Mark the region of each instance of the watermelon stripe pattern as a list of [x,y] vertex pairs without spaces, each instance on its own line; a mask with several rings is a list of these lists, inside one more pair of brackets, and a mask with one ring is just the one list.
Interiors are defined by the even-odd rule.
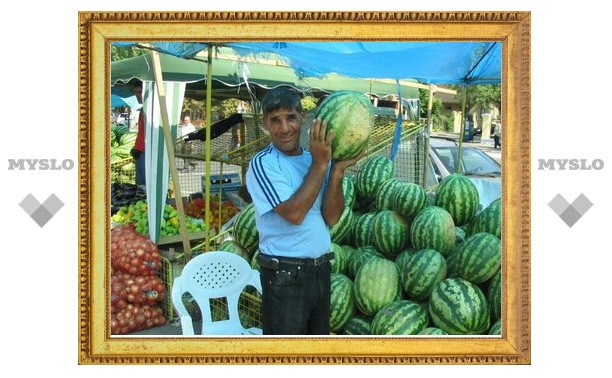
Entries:
[[327,132],[334,130],[334,136],[331,145],[333,159],[342,160],[350,159],[358,155],[361,150],[366,146],[370,139],[374,125],[374,108],[370,99],[362,93],[354,91],[337,91],[326,97],[318,107],[314,117],[327,121]]
[[353,225],[355,218],[353,211],[350,207],[345,206],[342,213],[340,218],[337,223],[330,228],[330,234],[332,242],[338,243],[342,243],[348,236],[352,232]]
[[377,335],[413,335],[417,334],[427,326],[429,319],[427,313],[421,306],[414,302],[409,300],[399,300],[388,304],[378,311],[374,317],[372,323],[372,334]]
[[375,211],[389,210],[393,210],[392,205],[391,199],[393,198],[396,188],[403,183],[400,179],[393,177],[384,182],[376,191],[375,206]]
[[365,315],[373,317],[384,306],[401,298],[401,290],[399,274],[399,270],[396,264],[392,261],[382,258],[372,258],[361,266],[357,272],[354,280],[355,300],[358,309]]
[[256,227],[255,218],[255,208],[253,203],[251,203],[239,212],[236,218],[232,233],[235,240],[244,248],[251,253],[256,250],[259,244],[259,233]]
[[397,212],[390,210],[383,210],[376,214],[373,220],[372,227],[372,240],[375,247],[386,256],[390,258],[394,258],[403,250],[409,246],[409,235],[410,227],[406,220]]
[[408,298],[417,301],[427,300],[436,285],[446,278],[447,266],[444,257],[438,252],[432,249],[419,250],[411,256],[401,272],[401,280],[404,291],[408,296]]
[[457,277],[445,279],[434,288],[429,300],[429,313],[435,325],[452,335],[472,335],[483,334],[488,331],[490,322],[488,304],[486,299],[480,288],[468,281]]
[[341,331],[348,320],[356,314],[357,310],[354,300],[353,282],[344,274],[332,273],[331,278],[330,311],[330,330],[333,332]]
[[467,235],[469,236],[481,232],[487,232],[492,234],[501,239],[502,225],[502,206],[501,197],[492,202],[480,213],[469,224],[467,228]]
[[479,208],[480,202],[477,188],[472,181],[463,174],[453,173],[442,180],[439,185],[436,194],[435,201],[435,205],[444,208],[451,214],[456,226],[461,226],[469,223],[474,217]]
[[445,257],[454,249],[456,240],[455,227],[451,214],[443,208],[436,206],[429,206],[420,211],[416,216],[412,222],[410,230],[410,239],[412,246],[415,250],[428,249],[433,249],[439,252]]
[[462,243],[457,248],[453,253],[455,255],[454,266],[454,272],[456,275],[474,283],[482,283],[492,278],[495,273],[500,269],[501,264],[502,250],[501,241],[495,236],[491,234],[482,232],[469,237]]
[[404,182],[397,186],[396,186],[391,199],[391,209],[396,211],[404,216],[408,221],[412,221],[418,213],[428,205],[428,198],[424,189],[417,184],[413,183]]
[[375,213],[364,213],[358,216],[357,216],[353,224],[352,240],[355,247],[360,247],[364,246],[373,245],[372,236],[372,230],[373,222],[375,217]]
[[395,169],[393,162],[388,157],[381,155],[375,155],[368,158],[359,169],[356,178],[355,186],[357,195],[360,199],[373,204],[376,199],[376,192],[383,184],[386,180],[393,178]]
[[502,314],[502,301],[501,268],[490,280],[488,289],[487,296],[488,301],[492,319],[500,319]]
[[341,334],[348,335],[372,335],[371,326],[373,319],[362,314],[359,313],[347,321]]
[[439,328],[435,327],[428,327],[417,333],[420,335],[425,335],[440,336],[444,336],[449,334],[445,331]]

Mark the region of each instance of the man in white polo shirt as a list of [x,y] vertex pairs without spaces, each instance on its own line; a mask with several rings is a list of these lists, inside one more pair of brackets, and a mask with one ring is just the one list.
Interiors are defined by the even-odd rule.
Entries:
[[260,253],[258,261],[261,268],[263,334],[268,335],[328,335],[330,331],[329,321],[330,311],[331,239],[329,230],[340,218],[344,205],[342,182],[345,169],[355,163],[362,155],[347,161],[331,161],[331,132],[326,136],[326,123],[315,119],[310,130],[309,149],[303,149],[299,144],[300,131],[306,117],[301,105],[301,96],[291,88],[279,87],[268,92],[261,102],[264,128],[270,133],[271,143],[252,158],[246,177],[247,188],[255,206]]

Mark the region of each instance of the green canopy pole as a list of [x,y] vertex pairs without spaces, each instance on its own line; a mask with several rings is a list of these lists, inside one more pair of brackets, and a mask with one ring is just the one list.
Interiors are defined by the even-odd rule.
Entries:
[[206,251],[210,250],[211,225],[210,194],[211,147],[211,125],[212,87],[212,50],[213,46],[209,42],[207,49],[207,64],[206,87],[206,121],[205,160],[205,223],[206,227],[205,236],[205,249]]
[[426,182],[427,172],[429,168],[429,158],[428,154],[429,148],[429,139],[431,134],[432,126],[432,117],[433,99],[434,87],[431,83],[428,88],[429,93],[427,109],[427,125],[425,129],[425,134],[424,157],[424,173],[421,181],[421,185],[424,189],[426,186]]

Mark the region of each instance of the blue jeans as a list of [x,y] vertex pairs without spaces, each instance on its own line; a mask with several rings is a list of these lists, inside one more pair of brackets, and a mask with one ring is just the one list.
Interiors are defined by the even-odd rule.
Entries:
[[327,262],[319,266],[298,266],[282,265],[276,270],[261,267],[262,299],[262,318],[264,335],[330,335],[330,285],[331,263]]
[[145,156],[144,158],[145,153],[141,152],[137,159],[135,163],[136,167],[135,184],[138,185],[146,185],[145,174]]

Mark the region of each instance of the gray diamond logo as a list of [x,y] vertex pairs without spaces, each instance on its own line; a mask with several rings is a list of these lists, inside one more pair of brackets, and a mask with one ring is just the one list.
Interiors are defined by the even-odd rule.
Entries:
[[557,194],[548,204],[551,209],[571,228],[594,204],[582,193],[570,204],[561,194]]
[[63,206],[63,202],[54,194],[51,194],[42,204],[31,194],[28,194],[19,204],[22,209],[42,228]]

